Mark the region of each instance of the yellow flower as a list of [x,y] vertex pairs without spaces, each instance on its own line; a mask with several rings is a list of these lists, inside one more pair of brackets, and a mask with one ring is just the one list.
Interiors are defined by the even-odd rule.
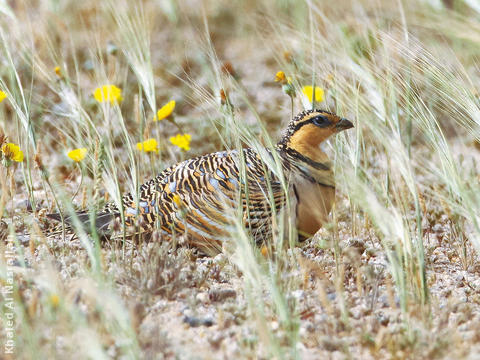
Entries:
[[60,300],[59,296],[56,294],[51,294],[49,297],[49,301],[51,304],[53,308],[57,308],[59,306]]
[[268,250],[267,246],[263,245],[261,248],[261,253],[263,257],[267,258],[268,256],[269,251]]
[[5,92],[1,91],[0,92],[0,104],[7,96],[7,94]]
[[76,162],[78,162],[82,161],[85,157],[87,153],[87,149],[85,148],[80,148],[72,150],[66,154],[71,159]]
[[322,102],[324,98],[324,90],[321,88],[317,86],[316,85],[314,90],[312,86],[305,86],[302,88],[302,92],[308,99],[311,103],[313,100],[313,93],[315,90],[315,101],[318,102]]
[[159,121],[168,118],[172,113],[174,109],[176,104],[175,100],[172,100],[166,104],[158,110],[156,117],[155,116],[154,121]]
[[170,137],[169,141],[174,145],[186,151],[190,150],[190,147],[191,135],[187,134],[179,134],[173,137]]
[[122,96],[122,90],[114,85],[105,85],[103,86],[95,89],[94,94],[93,92],[94,97],[97,101],[101,103],[106,102],[114,103],[119,102],[123,100]]
[[158,144],[156,140],[152,138],[151,138],[136,144],[138,150],[146,152],[158,152]]
[[12,160],[16,162],[22,162],[24,159],[24,155],[22,151],[20,149],[18,145],[12,143],[8,143],[3,145],[1,149],[3,154],[7,160]]
[[282,71],[278,71],[276,74],[275,78],[275,82],[279,82],[284,83],[286,81],[286,77],[284,72]]

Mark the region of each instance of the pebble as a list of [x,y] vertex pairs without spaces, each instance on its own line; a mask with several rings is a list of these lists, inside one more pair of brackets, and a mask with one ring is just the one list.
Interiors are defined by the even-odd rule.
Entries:
[[192,316],[184,316],[183,321],[185,323],[191,326],[192,327],[206,326],[207,327],[214,325],[214,321],[210,318],[203,318]]
[[440,224],[439,223],[435,224],[432,228],[432,231],[438,233],[443,232],[443,226]]
[[305,298],[305,292],[303,290],[299,289],[294,291],[290,294],[297,300],[300,300],[304,298]]
[[315,330],[315,325],[310,321],[305,321],[302,325],[300,329],[304,331],[305,332],[309,332],[313,333]]
[[196,299],[202,303],[204,304],[208,303],[210,299],[209,298],[209,294],[205,292],[201,292],[196,295]]
[[221,344],[224,339],[224,334],[220,333],[217,333],[212,336],[208,338],[208,342],[209,342],[211,346],[217,349],[219,348]]
[[25,210],[29,212],[33,211],[32,210],[32,205],[29,199],[23,199],[25,200],[18,201],[15,206],[16,208],[21,210]]
[[18,234],[17,237],[18,241],[23,245],[28,245],[30,240],[30,236],[28,235]]
[[389,323],[389,317],[384,314],[381,312],[379,312],[376,316],[377,321],[382,325],[385,326]]
[[330,292],[332,293],[328,293],[327,296],[328,300],[333,301],[336,299],[336,293],[334,292]]
[[208,294],[208,298],[213,302],[219,302],[224,300],[228,298],[235,298],[237,295],[236,291],[232,289],[211,289]]
[[218,264],[223,263],[227,261],[227,258],[225,254],[224,253],[220,253],[213,258],[213,262],[216,264]]
[[331,352],[334,351],[341,349],[343,346],[343,341],[340,339],[339,339],[332,337],[328,337],[326,336],[321,339],[321,342],[323,346],[326,350]]

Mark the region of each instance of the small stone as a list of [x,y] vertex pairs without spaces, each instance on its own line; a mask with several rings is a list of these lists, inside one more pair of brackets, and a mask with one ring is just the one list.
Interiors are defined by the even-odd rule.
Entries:
[[208,327],[212,326],[214,323],[213,319],[207,318],[203,318],[192,316],[184,316],[183,321],[185,323],[193,327],[205,326]]
[[386,308],[390,306],[388,297],[389,296],[383,295],[379,297],[378,302],[383,306],[381,307]]
[[17,239],[21,244],[25,246],[29,244],[30,238],[30,236],[29,235],[19,234],[18,236],[17,234]]
[[359,319],[361,317],[362,313],[361,305],[356,305],[358,306],[353,307],[349,310],[351,315],[354,319]]
[[211,302],[219,302],[224,300],[228,298],[235,298],[237,294],[235,290],[231,289],[213,289],[209,291],[208,296]]
[[388,316],[387,316],[381,312],[376,315],[377,320],[380,324],[384,326],[388,325],[389,321],[389,320]]
[[217,333],[212,336],[213,337],[208,338],[208,341],[213,348],[218,349],[224,339],[224,335],[221,333]]
[[300,290],[296,290],[291,293],[291,294],[296,300],[300,300],[304,298],[305,297],[305,293],[304,291],[299,289]]
[[209,298],[209,294],[205,292],[201,292],[196,295],[196,299],[202,303],[204,304],[208,303],[210,299]]
[[352,239],[349,241],[347,241],[347,246],[353,247],[358,249],[360,254],[364,252],[366,248],[365,243],[365,242],[360,239],[354,238],[356,239]]
[[26,210],[27,212],[31,212],[32,210],[32,205],[29,199],[25,199],[25,200],[18,201],[16,204],[16,208],[20,209],[21,210]]
[[213,262],[216,264],[218,264],[225,263],[227,260],[227,258],[225,254],[223,253],[221,253],[217,255],[213,258]]
[[304,323],[301,328],[305,329],[308,333],[309,332],[313,333],[315,330],[315,326],[311,321],[308,321],[304,322]]
[[377,250],[376,249],[372,247],[368,247],[367,249],[366,247],[365,253],[367,256],[368,257],[372,257],[376,256],[377,252]]
[[325,350],[332,352],[332,351],[336,351],[341,349],[343,345],[343,342],[339,339],[337,339],[333,337],[324,337],[321,341]]
[[40,181],[36,181],[34,182],[33,183],[33,190],[39,190],[43,189],[42,182]]

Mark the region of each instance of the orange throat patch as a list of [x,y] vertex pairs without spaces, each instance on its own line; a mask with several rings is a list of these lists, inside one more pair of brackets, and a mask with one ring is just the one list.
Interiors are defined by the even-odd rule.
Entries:
[[313,124],[308,124],[303,126],[291,136],[287,144],[287,146],[301,154],[317,162],[323,162],[328,161],[328,157],[326,155],[319,147],[319,145],[335,132],[330,128],[319,128]]

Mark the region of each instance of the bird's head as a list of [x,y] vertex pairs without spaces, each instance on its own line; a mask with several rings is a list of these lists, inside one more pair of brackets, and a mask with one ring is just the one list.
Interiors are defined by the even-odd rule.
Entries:
[[299,151],[306,147],[316,147],[332,135],[342,131],[353,127],[352,122],[327,111],[318,110],[307,110],[302,112],[292,119],[282,137],[279,143],[280,146],[290,148]]

